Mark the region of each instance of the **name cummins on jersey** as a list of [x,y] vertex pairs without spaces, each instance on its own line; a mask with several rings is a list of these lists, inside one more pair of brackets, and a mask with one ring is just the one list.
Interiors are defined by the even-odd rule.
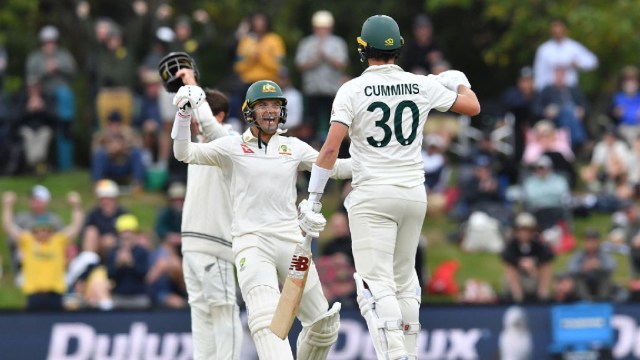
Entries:
[[395,185],[405,187],[414,187],[424,183],[424,173],[421,152],[424,125],[430,110],[447,111],[452,107],[457,98],[457,93],[446,88],[431,76],[417,75],[403,71],[398,65],[369,66],[360,76],[345,83],[339,90],[334,100],[331,117],[331,122],[343,123],[349,127],[349,135],[351,139],[350,152],[352,158],[353,186],[374,185]]

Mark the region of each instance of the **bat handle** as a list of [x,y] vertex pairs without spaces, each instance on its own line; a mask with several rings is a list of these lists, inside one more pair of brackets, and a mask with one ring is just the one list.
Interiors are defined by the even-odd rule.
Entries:
[[306,235],[304,240],[303,247],[308,250],[312,249],[311,248],[311,244],[313,239],[311,235]]

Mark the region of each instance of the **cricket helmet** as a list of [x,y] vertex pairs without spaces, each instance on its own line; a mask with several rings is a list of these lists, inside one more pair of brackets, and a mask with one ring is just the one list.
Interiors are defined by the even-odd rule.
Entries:
[[177,71],[183,68],[193,69],[196,81],[199,81],[199,71],[193,58],[185,52],[171,52],[160,60],[158,67],[158,70],[163,83],[164,88],[171,93],[176,93],[180,87],[184,85],[181,78],[175,76]]
[[283,124],[286,122],[287,112],[286,110],[287,100],[278,84],[269,80],[261,80],[252,84],[247,91],[245,100],[242,106],[242,111],[245,121],[251,124],[255,122],[255,119],[253,115],[253,106],[258,100],[276,99],[281,101],[281,110],[278,122]]
[[368,18],[364,23],[362,27],[361,34],[357,39],[358,45],[358,50],[361,62],[365,63],[368,58],[384,56],[390,56],[397,57],[405,41],[400,34],[399,26],[394,19],[385,15],[375,15]]

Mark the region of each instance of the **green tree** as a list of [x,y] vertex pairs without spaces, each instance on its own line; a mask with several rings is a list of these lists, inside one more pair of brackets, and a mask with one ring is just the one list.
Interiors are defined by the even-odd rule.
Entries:
[[[584,74],[581,79],[581,86],[602,112],[607,94],[614,90],[616,77],[624,65],[637,64],[639,59],[637,51],[640,43],[637,33],[640,20],[640,2],[629,0],[612,1],[596,0],[569,0],[557,2],[551,2],[540,0],[527,1],[511,0],[425,0],[425,6],[436,18],[441,14],[448,15],[454,12],[461,15],[455,27],[471,28],[469,46],[471,51],[476,51],[481,55],[480,59],[487,68],[514,74],[518,67],[532,63],[537,46],[548,39],[549,23],[552,18],[560,18],[566,21],[570,32],[569,36],[580,42],[597,54],[600,64],[596,71]],[[452,27],[449,31],[459,31]]]

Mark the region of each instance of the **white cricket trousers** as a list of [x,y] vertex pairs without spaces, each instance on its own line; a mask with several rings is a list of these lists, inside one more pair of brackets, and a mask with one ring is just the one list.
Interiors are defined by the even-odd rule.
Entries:
[[239,360],[243,335],[236,298],[236,283],[234,272],[233,263],[224,260],[213,255],[188,251],[183,253],[183,270],[191,312],[192,331],[194,359],[217,359]]
[[[427,209],[426,191],[423,185],[411,188],[388,185],[383,186],[359,187],[353,190],[345,201],[345,207],[347,208],[352,239],[352,246],[356,271],[366,282],[376,301],[376,310],[380,318],[401,320],[405,323],[418,323],[419,292],[420,287],[415,269],[415,259],[423,223]],[[389,354],[404,353],[404,337],[402,331],[389,331],[388,336]],[[414,298],[413,306],[404,306],[405,298]]]

